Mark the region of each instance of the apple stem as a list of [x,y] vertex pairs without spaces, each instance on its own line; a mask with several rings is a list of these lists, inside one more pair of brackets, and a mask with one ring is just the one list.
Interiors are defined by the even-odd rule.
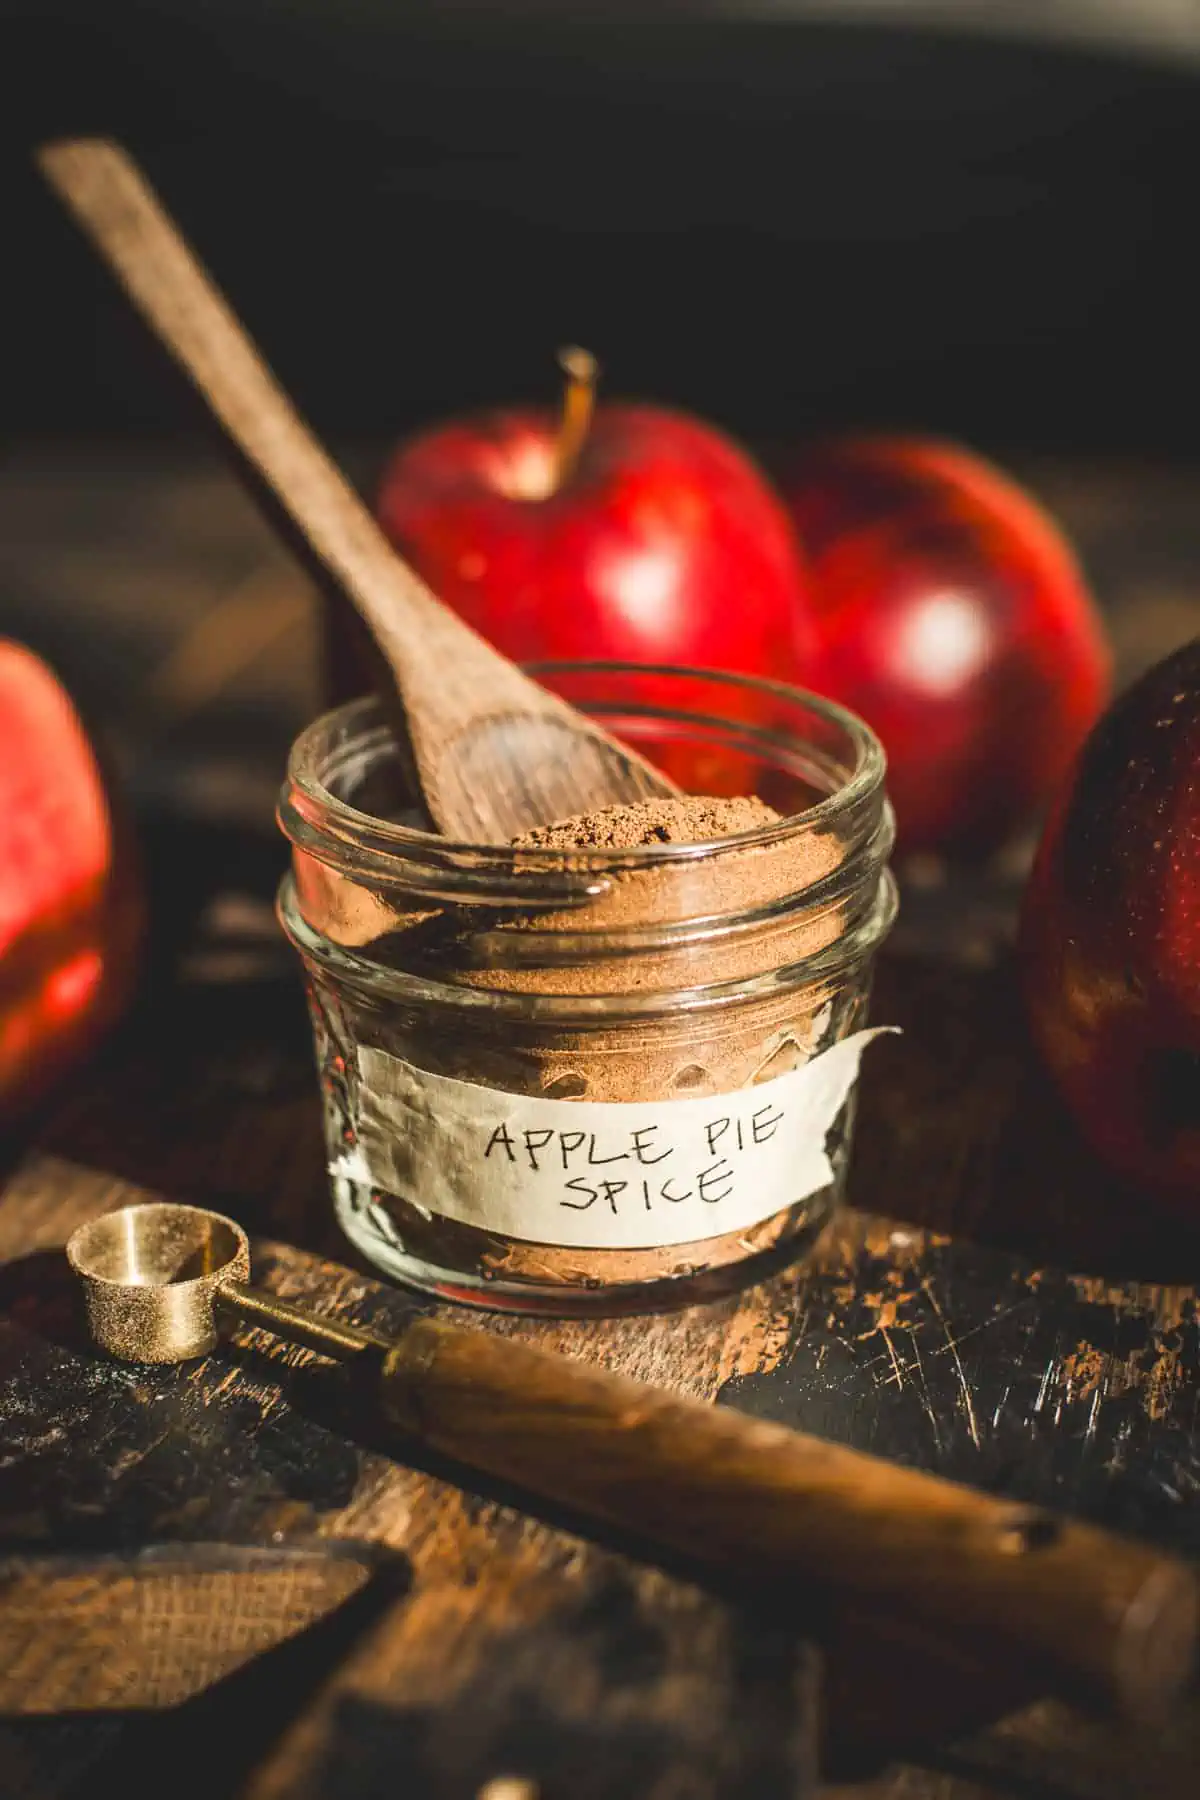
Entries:
[[552,492],[556,492],[569,480],[575,469],[588,435],[594,411],[599,368],[597,361],[589,352],[575,345],[558,351],[558,362],[566,377],[561,420],[555,450],[555,471]]

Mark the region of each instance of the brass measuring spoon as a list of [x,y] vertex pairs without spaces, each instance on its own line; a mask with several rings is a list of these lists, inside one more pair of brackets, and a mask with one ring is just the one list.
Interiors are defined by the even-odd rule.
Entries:
[[366,1359],[382,1410],[404,1432],[460,1461],[725,1570],[776,1586],[788,1578],[866,1600],[945,1635],[1009,1653],[1055,1692],[1141,1719],[1160,1715],[1196,1670],[1198,1579],[1185,1563],[1094,1527],[895,1465],[720,1406],[711,1406],[474,1328],[419,1316],[390,1340],[289,1303],[250,1285],[250,1246],[242,1227],[222,1215],[189,1206],[151,1202],[102,1215],[76,1230],[66,1249],[83,1284],[91,1329],[101,1348],[122,1359],[162,1363],[206,1355],[219,1344],[219,1316],[259,1326],[335,1358]]

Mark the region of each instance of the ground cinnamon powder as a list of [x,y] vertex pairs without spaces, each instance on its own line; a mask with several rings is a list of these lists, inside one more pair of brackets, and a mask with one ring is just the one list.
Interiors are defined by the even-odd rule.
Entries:
[[661,843],[691,845],[752,831],[780,821],[780,814],[756,796],[716,797],[686,796],[645,800],[639,803],[614,805],[530,830],[514,840],[514,847],[571,850],[624,850]]
[[[703,855],[663,863],[631,861],[613,870],[608,889],[580,913],[531,912],[489,921],[486,931],[457,911],[413,916],[391,932],[389,955],[401,966],[496,991],[567,996],[611,996],[618,1014],[620,996],[697,989],[784,969],[835,941],[844,926],[844,903],[834,891],[822,905],[820,884],[835,876],[844,858],[835,832],[769,834],[781,816],[759,798],[683,797],[603,809],[536,829],[513,841],[516,849],[577,852],[581,868],[593,857],[665,845],[712,845]],[[716,1008],[673,1006],[650,1018],[608,1018],[576,1027],[479,1015],[429,1028],[428,1014],[391,1013],[372,1035],[379,1047],[433,1072],[519,1094],[578,1100],[639,1101],[732,1092],[795,1069],[819,1047],[836,999],[828,988],[817,983]],[[655,1250],[585,1250],[511,1240],[426,1212],[409,1199],[381,1201],[405,1252],[437,1267],[508,1281],[595,1288],[695,1275],[745,1260],[796,1230],[797,1207],[790,1206],[748,1231]],[[587,931],[592,948],[574,960],[540,958],[539,933]],[[772,906],[802,891],[815,890],[814,905],[774,919]],[[653,948],[629,950],[629,933],[654,926]],[[663,926],[681,928],[679,941],[664,941]],[[767,831],[763,842],[737,836]]]

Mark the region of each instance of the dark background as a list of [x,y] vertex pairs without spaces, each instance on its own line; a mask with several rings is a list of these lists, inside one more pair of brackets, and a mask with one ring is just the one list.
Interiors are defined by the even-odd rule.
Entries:
[[766,18],[711,5],[700,22],[681,4],[604,9],[385,5],[382,0],[44,0],[0,4],[0,213],[7,245],[0,303],[0,450],[35,433],[157,438],[197,419],[106,277],[29,172],[28,150],[42,135],[86,129],[117,132],[136,150],[303,406],[326,434],[377,439],[453,408],[555,391],[554,346],[575,337],[602,355],[611,389],[676,400],[754,438],[796,437],[830,424],[897,424],[952,431],[992,449],[1195,454],[1199,280],[1193,242],[1200,153],[1200,73],[1162,51],[791,18],[782,2]]

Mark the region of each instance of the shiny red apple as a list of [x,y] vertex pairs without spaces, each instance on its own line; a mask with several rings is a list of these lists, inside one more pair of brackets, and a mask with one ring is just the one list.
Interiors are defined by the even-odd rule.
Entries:
[[789,678],[811,667],[814,649],[804,572],[792,528],[779,498],[745,453],[716,429],[684,414],[645,404],[606,404],[592,410],[593,363],[583,353],[564,353],[569,382],[563,417],[533,407],[494,413],[436,427],[399,448],[386,467],[378,493],[377,514],[391,539],[441,597],[491,642],[515,660],[599,658],[681,664]]
[[129,995],[141,922],[140,890],[97,758],[74,705],[49,668],[23,646],[0,639],[0,1122],[10,1121],[95,1042]]
[[1200,1217],[1200,638],[1154,667],[1123,695],[1095,727],[1080,757],[1074,780],[1048,821],[1025,897],[1019,943],[1026,1008],[1035,1042],[1086,1138],[1111,1166],[1146,1192]]
[[973,454],[956,447],[918,439],[865,437],[817,445],[785,475],[784,489],[806,555],[821,637],[821,680],[825,691],[860,713],[881,737],[889,758],[888,782],[904,849],[991,849],[1051,799],[1109,692],[1110,660],[1101,621],[1072,552],[1055,524],[1019,486]]

